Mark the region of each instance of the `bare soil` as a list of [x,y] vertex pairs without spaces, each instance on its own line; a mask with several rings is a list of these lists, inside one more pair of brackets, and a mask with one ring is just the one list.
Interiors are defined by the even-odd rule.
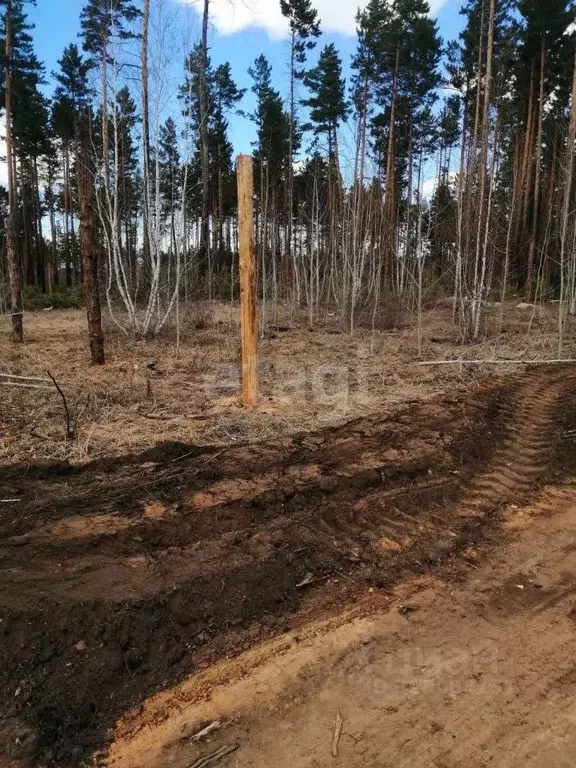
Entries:
[[[546,487],[531,504],[509,512],[508,519],[516,533],[508,544],[492,551],[488,562],[477,561],[465,583],[437,580],[406,585],[391,595],[389,607],[365,618],[341,617],[342,624],[318,625],[284,636],[282,645],[271,645],[256,658],[247,654],[212,671],[210,696],[206,696],[207,679],[202,673],[154,699],[119,725],[108,763],[113,768],[170,766],[185,768],[216,754],[216,764],[246,768],[317,768],[328,766],[367,768],[572,768],[576,749],[576,727],[574,723],[576,602],[576,508],[572,488]],[[207,723],[218,726],[198,740]]]
[[[101,459],[80,467],[65,462],[3,469],[0,481],[0,498],[17,500],[2,506],[0,614],[1,649],[0,694],[5,759],[19,765],[68,767],[117,759],[101,751],[112,738],[117,721],[131,711],[116,737],[132,740],[145,723],[172,722],[182,704],[174,700],[147,720],[145,700],[184,684],[201,671],[217,670],[220,660],[235,658],[274,639],[305,632],[310,624],[346,613],[345,620],[386,613],[406,583],[416,592],[439,581],[459,584],[514,533],[506,510],[529,500],[545,482],[573,476],[573,439],[561,440],[576,427],[576,377],[569,369],[533,370],[505,384],[482,384],[474,394],[444,396],[385,415],[357,419],[343,426],[269,443],[223,448],[170,444],[118,459]],[[206,748],[188,741],[169,758],[179,768],[193,764],[194,753]],[[126,757],[122,768],[165,765],[167,753],[159,751],[154,762]],[[327,759],[304,754],[293,765],[325,765]],[[215,684],[208,679],[187,701],[207,695]],[[411,600],[403,608],[404,619],[415,610]],[[236,765],[258,765],[233,756]],[[283,764],[268,753],[268,764]]]

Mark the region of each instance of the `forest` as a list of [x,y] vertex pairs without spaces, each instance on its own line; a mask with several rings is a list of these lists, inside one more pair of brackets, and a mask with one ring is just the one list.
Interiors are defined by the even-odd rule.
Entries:
[[[574,155],[576,130],[574,6],[569,0],[467,0],[460,11],[466,24],[458,40],[442,41],[426,0],[372,0],[357,14],[357,43],[347,83],[337,46],[322,44],[322,24],[311,0],[279,0],[289,28],[286,90],[275,90],[270,63],[260,54],[249,71],[256,108],[248,115],[254,126],[255,224],[259,298],[274,313],[282,302],[306,311],[311,326],[321,311],[331,309],[352,332],[359,318],[399,304],[417,311],[431,294],[452,297],[454,319],[465,341],[482,336],[485,305],[521,295],[527,303],[554,301],[558,306],[558,351],[561,358],[567,318],[576,312],[576,233]],[[26,306],[87,306],[92,362],[104,362],[103,310],[129,335],[152,337],[190,300],[236,300],[238,293],[235,163],[228,126],[242,110],[245,97],[228,62],[210,58],[210,0],[204,0],[201,35],[182,59],[180,84],[176,89],[168,75],[167,41],[171,31],[165,0],[88,0],[81,14],[81,36],[62,51],[57,71],[49,73],[35,55],[25,0],[2,0],[2,98],[5,115],[8,188],[1,191],[0,299],[4,314],[12,316],[14,341],[22,341]],[[345,125],[354,136],[353,156],[343,161],[340,136]]]

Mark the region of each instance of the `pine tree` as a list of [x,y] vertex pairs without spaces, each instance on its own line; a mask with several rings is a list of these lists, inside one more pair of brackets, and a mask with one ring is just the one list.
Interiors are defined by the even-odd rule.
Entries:
[[139,194],[137,175],[138,167],[138,152],[133,133],[136,126],[140,121],[138,117],[136,104],[126,86],[118,91],[116,98],[114,126],[116,134],[115,141],[117,149],[115,168],[118,176],[115,186],[118,196],[118,202],[117,211],[120,242],[124,241],[124,248],[127,261],[130,266],[134,285],[136,274],[136,252],[137,230],[136,219],[138,214]]
[[256,126],[257,132],[256,148],[254,154],[256,162],[262,165],[265,170],[266,177],[272,186],[279,188],[286,184],[288,173],[288,154],[290,143],[290,116],[285,112],[282,99],[278,91],[272,87],[272,70],[265,56],[261,55],[256,59],[253,67],[249,69],[249,73],[253,80],[252,90],[256,98],[256,108],[251,117]]
[[109,180],[109,126],[108,71],[110,51],[110,46],[113,40],[124,41],[136,37],[135,33],[130,29],[130,25],[140,16],[140,10],[129,0],[89,0],[81,13],[80,20],[84,51],[89,54],[88,62],[93,67],[100,67],[101,77],[102,145],[105,182]]
[[311,0],[280,0],[280,8],[283,16],[288,20],[290,36],[290,86],[289,109],[289,138],[288,161],[287,198],[288,213],[287,244],[287,251],[291,253],[292,243],[293,211],[293,168],[298,145],[299,144],[296,108],[296,81],[304,78],[305,72],[306,53],[314,48],[316,44],[316,40],[320,35],[320,23],[317,12],[312,5]]
[[91,66],[100,66],[102,56],[108,55],[108,46],[113,38],[121,40],[133,39],[136,35],[130,30],[129,25],[138,19],[141,14],[137,6],[129,0],[89,0],[81,13],[80,20],[85,51],[93,57],[90,61]]
[[210,118],[210,128],[212,151],[216,168],[216,179],[217,201],[215,206],[216,216],[217,250],[222,258],[224,251],[224,241],[223,232],[224,218],[233,210],[236,188],[233,166],[233,148],[228,138],[228,125],[227,116],[237,111],[239,102],[243,99],[246,89],[239,89],[233,79],[230,64],[226,62],[218,66],[214,72],[212,83],[212,106]]
[[90,62],[83,58],[76,44],[72,44],[64,49],[62,57],[58,62],[60,70],[52,74],[57,83],[54,95],[55,103],[61,102],[64,109],[68,109],[72,117],[72,122],[76,123],[88,111],[90,104],[90,92],[88,84],[88,76],[91,66]]
[[4,54],[4,63],[2,89],[2,100],[6,115],[6,137],[8,184],[8,201],[9,215],[6,220],[7,259],[10,287],[13,340],[18,343],[23,342],[22,267],[22,260],[19,249],[17,231],[17,183],[15,137],[15,130],[18,120],[19,109],[25,106],[24,97],[39,84],[41,68],[33,52],[32,41],[24,9],[24,0],[0,0],[0,7],[4,8],[1,33],[1,43]]
[[20,244],[24,259],[24,271],[28,282],[37,284],[46,292],[45,249],[42,231],[42,206],[39,188],[39,162],[51,152],[51,138],[49,134],[48,101],[39,88],[45,84],[44,68],[34,53],[32,39],[22,3],[19,9],[13,6],[14,55],[12,77],[12,128],[11,135],[13,155],[16,166],[14,176],[20,211]]
[[[430,18],[428,1],[424,0],[398,0],[392,4],[385,0],[372,0],[358,18],[359,46],[354,61],[354,96],[356,105],[369,95],[379,109],[372,118],[371,129],[375,154],[382,176],[392,191],[398,183],[407,184],[408,159],[412,131],[423,111],[431,107],[436,99],[436,90],[440,83],[439,65],[441,54],[441,43],[436,22]],[[395,129],[397,122],[405,127],[400,135]],[[362,107],[367,112],[369,104]],[[397,178],[386,178],[392,175]]]
[[272,71],[269,63],[264,55],[260,55],[248,71],[253,81],[252,91],[256,99],[256,109],[250,116],[256,127],[256,138],[254,153],[254,159],[258,171],[256,175],[256,191],[258,198],[258,244],[262,260],[262,280],[264,287],[266,282],[265,269],[267,256],[271,258],[275,301],[277,297],[278,254],[280,241],[280,223],[291,219],[290,212],[286,211],[288,163],[290,144],[290,118],[284,109],[283,101],[278,91],[272,87]]
[[180,201],[182,189],[182,172],[180,155],[178,149],[178,141],[176,124],[172,118],[168,118],[164,125],[160,126],[159,142],[160,192],[163,219],[169,222],[171,250],[175,252],[176,244],[175,212]]
[[[81,143],[88,138],[88,121],[90,109],[90,92],[88,84],[89,62],[82,58],[77,46],[73,44],[65,48],[59,62],[59,71],[52,73],[57,83],[52,106],[52,124],[54,133],[60,141],[62,150],[62,165],[64,181],[61,206],[64,217],[65,279],[68,286],[72,285],[72,273],[75,263],[77,248],[75,228],[75,215],[77,208],[74,196],[74,189],[76,185],[74,164],[79,152]],[[80,271],[75,267],[75,273]]]
[[[110,149],[109,120],[110,108],[108,90],[108,74],[111,45],[113,41],[127,41],[137,36],[130,26],[140,17],[140,10],[129,0],[89,0],[80,15],[83,48],[89,55],[88,61],[92,68],[99,67],[101,80],[101,139],[103,176],[107,202],[112,199],[110,187]],[[88,315],[89,331],[93,363],[104,363],[104,355],[99,294],[98,265],[97,252],[94,242],[95,225],[92,195],[93,190],[88,143],[83,139],[78,163],[78,183],[81,217],[82,260],[84,267],[84,284]],[[111,233],[107,233],[106,241],[111,242]]]
[[346,120],[348,113],[348,105],[346,101],[346,85],[345,80],[342,76],[342,63],[334,44],[329,44],[321,52],[317,66],[306,74],[304,81],[312,96],[303,102],[310,110],[310,117],[312,121],[315,134],[326,136],[328,145],[328,154],[331,163],[337,164],[338,152],[338,145],[337,134],[340,123]]
[[52,147],[49,132],[50,123],[47,99],[35,88],[30,90],[24,103],[26,109],[18,109],[13,123],[16,152],[19,158],[20,180],[21,225],[24,239],[24,255],[28,284],[38,284],[42,292],[46,294],[45,247],[42,230],[42,220],[43,214],[40,193],[40,183],[39,168],[40,160],[50,154]]
[[[208,215],[213,215],[216,223],[215,231],[216,239],[215,249],[221,256],[223,249],[223,220],[230,203],[230,198],[234,196],[234,185],[232,161],[233,150],[228,138],[227,115],[236,111],[245,91],[237,87],[233,80],[230,64],[225,62],[214,69],[208,57],[205,80],[208,102],[206,133],[208,144],[208,172],[209,189],[212,193],[208,200]],[[202,178],[203,150],[203,137],[200,129],[202,121],[201,94],[200,81],[202,77],[202,49],[199,43],[189,55],[186,62],[187,81],[180,89],[180,95],[184,105],[184,115],[189,119],[191,127],[196,137],[195,154],[192,165],[193,175]],[[203,190],[193,189],[187,203],[191,208],[192,213],[203,219]],[[211,249],[201,248],[202,254],[207,254],[209,274],[212,267]]]
[[199,140],[201,163],[202,197],[201,220],[201,235],[200,246],[203,253],[208,255],[208,259],[210,263],[209,212],[209,201],[210,169],[208,128],[209,96],[208,73],[209,69],[208,40],[208,32],[210,0],[203,0],[202,29],[201,41],[199,47],[198,91],[199,121]]
[[[570,91],[573,54],[573,42],[566,32],[574,17],[574,4],[566,0],[551,0],[544,5],[533,0],[520,0],[518,7],[521,19],[518,37],[518,51],[515,72],[516,109],[520,124],[525,127],[524,135],[525,157],[524,167],[528,166],[523,176],[524,193],[520,199],[518,245],[525,250],[528,240],[528,257],[525,265],[519,264],[520,277],[525,279],[525,292],[528,300],[532,300],[535,260],[540,231],[539,222],[541,215],[541,183],[545,173],[544,165],[550,161],[557,138],[557,126],[568,108]],[[532,108],[526,112],[526,105]]]
[[20,244],[24,258],[24,271],[28,282],[38,284],[45,293],[46,277],[44,261],[44,243],[41,224],[42,210],[39,188],[39,161],[51,151],[48,114],[48,101],[39,88],[45,84],[44,68],[34,53],[32,39],[22,3],[19,9],[13,6],[14,57],[11,82],[12,92],[12,125],[11,138],[14,163],[17,167],[14,172],[15,188],[20,206]]
[[457,145],[460,139],[461,131],[461,99],[459,95],[451,95],[446,99],[440,116],[438,128],[438,135],[440,143],[440,151],[439,166],[443,175],[448,175],[451,165],[451,152]]

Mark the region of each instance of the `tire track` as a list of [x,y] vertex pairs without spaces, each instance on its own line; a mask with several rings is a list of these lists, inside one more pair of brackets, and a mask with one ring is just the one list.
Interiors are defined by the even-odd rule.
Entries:
[[534,374],[524,383],[517,396],[514,407],[505,409],[503,414],[506,433],[502,446],[495,454],[488,468],[472,482],[461,504],[461,515],[483,516],[495,506],[515,501],[530,490],[547,467],[554,447],[555,415],[568,381],[574,375],[560,372],[553,375]]
[[499,426],[503,433],[501,444],[484,470],[469,482],[456,505],[445,504],[440,514],[433,514],[430,509],[424,510],[420,516],[409,514],[395,506],[390,507],[387,500],[377,492],[370,496],[371,513],[364,515],[364,524],[358,528],[357,535],[362,536],[362,528],[369,527],[374,540],[376,534],[382,537],[382,549],[390,551],[389,541],[396,543],[395,550],[411,549],[420,544],[431,558],[438,553],[445,554],[457,547],[467,525],[475,522],[478,526],[496,508],[522,499],[529,491],[537,486],[539,479],[548,466],[555,444],[555,416],[569,382],[575,375],[565,370],[552,373],[533,372],[523,381],[512,400],[501,407]]

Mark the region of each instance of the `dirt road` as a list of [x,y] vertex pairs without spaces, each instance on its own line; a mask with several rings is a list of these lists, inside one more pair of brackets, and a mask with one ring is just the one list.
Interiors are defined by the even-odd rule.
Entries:
[[[350,622],[338,629],[318,628],[302,635],[293,634],[281,649],[270,649],[270,657],[255,666],[255,671],[216,688],[209,703],[192,703],[198,679],[148,703],[113,745],[110,764],[116,768],[169,766],[188,768],[202,757],[233,749],[227,765],[248,768],[318,768],[332,765],[359,768],[572,768],[576,751],[576,665],[573,658],[576,641],[576,507],[573,490],[546,489],[536,504],[513,512],[508,523],[516,528],[527,525],[514,544],[501,550],[489,563],[475,570],[464,586],[427,582],[412,585],[420,590],[410,598],[408,614],[400,593],[387,614]],[[199,744],[190,737],[214,720],[225,725]],[[333,747],[337,713],[343,720],[334,758]],[[238,677],[239,669],[227,671],[232,680]]]
[[[1,498],[21,500],[2,508],[0,615],[2,638],[0,681],[5,757],[27,765],[79,766],[114,737],[112,751],[97,758],[123,768],[172,765],[185,768],[220,748],[239,747],[224,758],[232,765],[348,766],[565,766],[565,745],[574,744],[569,696],[576,684],[572,661],[575,625],[570,617],[575,545],[572,493],[566,482],[576,475],[574,373],[564,370],[530,372],[505,387],[488,387],[468,399],[446,398],[406,410],[392,420],[376,417],[285,443],[214,451],[174,445],[112,463],[98,462],[80,470],[62,466],[11,469],[1,476]],[[238,720],[205,741],[190,740],[202,719]],[[344,719],[335,759],[330,751],[337,709]]]

